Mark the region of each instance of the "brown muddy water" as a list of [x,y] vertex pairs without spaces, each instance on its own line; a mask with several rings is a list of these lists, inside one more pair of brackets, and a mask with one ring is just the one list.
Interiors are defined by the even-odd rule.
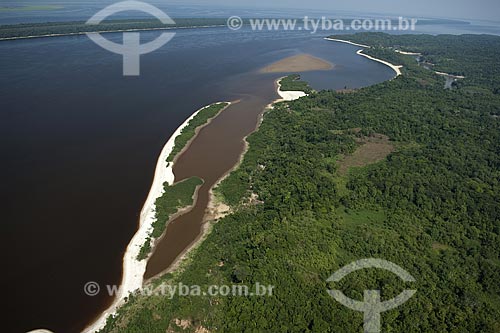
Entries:
[[176,182],[195,176],[202,178],[205,183],[198,189],[196,201],[193,208],[170,222],[163,237],[159,240],[148,263],[145,275],[145,280],[154,277],[169,268],[184,251],[200,236],[206,210],[209,200],[209,191],[221,178],[237,164],[245,148],[244,138],[253,132],[257,127],[260,117],[266,106],[279,97],[276,92],[275,79],[268,76],[262,79],[260,84],[252,86],[253,90],[251,94],[245,96],[239,101],[229,106],[200,131],[191,144],[176,160],[173,169]]

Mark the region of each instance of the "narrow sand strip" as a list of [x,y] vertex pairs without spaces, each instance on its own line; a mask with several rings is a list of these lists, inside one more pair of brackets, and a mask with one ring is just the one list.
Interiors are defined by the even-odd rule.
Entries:
[[394,65],[386,61],[376,58],[373,57],[366,54],[362,53],[363,50],[358,50],[357,53],[359,55],[367,58],[371,60],[379,62],[389,67],[395,71],[396,73],[396,77],[402,74],[401,72],[401,68],[404,66],[398,65]]
[[346,40],[345,40],[330,38],[326,37],[328,38],[323,38],[326,40],[345,43],[352,45],[361,47],[366,48],[370,48],[370,46],[356,43]]
[[398,54],[409,55],[415,56],[419,56],[423,55],[421,53],[409,52],[399,50],[395,50],[395,52],[400,53]]
[[175,178],[173,172],[172,164],[166,161],[174,147],[176,138],[195,116],[209,105],[200,109],[194,113],[181,125],[177,129],[169,139],[163,148],[158,159],[152,184],[150,191],[141,211],[138,230],[127,247],[123,260],[123,272],[121,284],[116,297],[111,306],[101,314],[97,320],[83,330],[83,333],[93,333],[103,328],[109,315],[114,315],[119,307],[124,304],[124,298],[134,291],[141,288],[143,284],[143,276],[146,270],[147,260],[139,261],[136,259],[142,246],[152,230],[152,225],[155,220],[155,200],[162,195],[164,191],[163,187],[164,181],[173,184]]
[[[395,71],[396,72],[396,76],[394,77],[397,77],[402,74],[401,71],[402,66],[400,66],[394,65],[386,61],[376,58],[373,57],[366,54],[362,53],[363,50],[358,50],[357,53],[359,55],[367,58],[371,60],[376,61],[385,65],[389,67]],[[370,48],[370,46],[361,44],[358,44],[350,41],[338,39],[330,38],[325,38],[325,40],[326,40],[345,43],[365,48]]]
[[459,79],[465,79],[465,76],[462,76],[454,75],[442,72],[435,71],[434,73],[438,75],[452,77],[450,78]]

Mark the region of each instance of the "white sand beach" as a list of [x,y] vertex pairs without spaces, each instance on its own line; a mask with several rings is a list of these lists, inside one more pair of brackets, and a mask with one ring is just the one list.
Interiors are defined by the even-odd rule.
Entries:
[[282,91],[280,82],[282,78],[281,78],[277,80],[277,92],[281,98],[274,102],[275,103],[281,101],[290,101],[295,100],[301,97],[307,96],[306,92],[300,91]]
[[[385,65],[389,67],[395,71],[396,75],[395,77],[397,77],[402,74],[401,69],[404,66],[395,65],[388,62],[368,55],[363,53],[362,50],[358,50],[356,53],[361,56],[365,57],[371,60],[376,61]],[[365,45],[356,43],[346,40],[337,39],[331,38],[325,38],[325,40],[333,41],[336,42],[340,42],[349,44],[365,48],[370,48],[370,46]]]
[[462,76],[450,74],[442,72],[435,71],[434,73],[438,75],[452,77],[450,78],[459,79],[465,79],[465,76]]
[[357,53],[359,55],[367,58],[371,60],[379,62],[389,67],[395,71],[396,73],[396,77],[402,74],[401,69],[404,66],[399,65],[395,65],[383,60],[373,57],[363,53],[362,50],[358,50]]
[[172,163],[166,162],[167,158],[173,150],[176,138],[195,116],[202,110],[209,106],[205,106],[194,113],[181,125],[177,129],[169,139],[163,148],[158,159],[152,184],[150,191],[141,211],[138,230],[127,247],[123,260],[123,272],[121,284],[116,297],[111,306],[101,314],[98,319],[84,330],[83,333],[92,333],[102,329],[105,325],[108,316],[116,313],[117,309],[124,303],[124,298],[134,291],[141,288],[143,284],[143,276],[146,270],[147,260],[139,261],[136,259],[142,246],[145,242],[152,230],[152,225],[155,220],[155,200],[164,193],[163,184],[167,182],[172,185],[174,181],[173,167]]
[[[266,106],[266,109],[273,109],[273,105],[276,103],[286,101],[292,101],[308,95],[308,94],[302,91],[282,91],[281,88],[281,80],[286,77],[281,77],[275,81],[276,90],[280,98],[277,99],[273,101],[273,102]],[[261,123],[263,119],[263,115],[262,115],[259,121],[259,125]]]
[[395,52],[400,53],[398,54],[409,55],[415,56],[419,56],[423,55],[421,53],[409,52],[399,50],[395,50]]

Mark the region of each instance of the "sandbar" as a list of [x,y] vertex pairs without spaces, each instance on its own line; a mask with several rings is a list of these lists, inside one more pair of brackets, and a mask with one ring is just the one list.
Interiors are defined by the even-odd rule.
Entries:
[[280,60],[265,67],[260,70],[261,73],[284,73],[291,72],[295,73],[311,71],[324,70],[330,70],[334,67],[331,63],[319,58],[313,56],[308,54],[300,54]]

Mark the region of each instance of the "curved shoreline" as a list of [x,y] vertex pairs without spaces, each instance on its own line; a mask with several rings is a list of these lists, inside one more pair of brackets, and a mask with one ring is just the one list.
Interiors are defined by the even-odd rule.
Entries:
[[359,50],[355,53],[361,56],[365,57],[369,59],[383,64],[391,68],[391,69],[395,71],[396,75],[395,77],[397,77],[400,75],[402,75],[401,68],[404,66],[400,65],[395,65],[386,61],[373,57],[363,53],[363,50]]
[[[398,76],[402,75],[401,69],[404,66],[400,65],[395,65],[386,61],[373,57],[363,53],[363,50],[359,50],[355,53],[357,54],[364,57],[369,59],[383,64],[389,67],[393,70],[395,71],[396,75],[394,78],[398,77]],[[356,43],[346,40],[337,39],[331,38],[324,38],[325,40],[344,43],[365,48],[370,48],[370,46]]]
[[146,269],[147,259],[139,261],[137,259],[140,250],[152,229],[152,225],[155,220],[155,200],[162,195],[164,190],[163,185],[166,181],[170,185],[174,183],[173,164],[166,161],[174,147],[176,138],[189,123],[199,112],[213,104],[213,103],[197,110],[178,127],[165,144],[159,156],[156,167],[151,187],[142,209],[141,209],[138,228],[127,247],[123,259],[123,268],[122,279],[117,294],[112,303],[107,309],[102,312],[100,316],[85,328],[81,333],[93,333],[103,328],[109,315],[114,315],[120,306],[124,304],[124,299],[132,292],[142,287],[144,274]]
[[[209,125],[211,121],[227,108],[232,105],[239,102],[239,100],[231,102],[215,102],[197,111],[190,119],[194,118],[199,111],[218,103],[227,103],[227,105],[218,111],[216,115],[208,119],[206,123],[196,128],[193,136],[177,154],[167,168],[171,174],[172,180],[167,182],[171,185],[175,184],[175,176],[173,173],[173,167],[178,158],[188,149],[197,136],[200,130]],[[185,249],[168,269],[154,277],[144,279],[144,273],[143,271],[142,278],[143,283],[147,283],[157,277],[157,276],[165,274],[176,269],[178,265],[177,261],[182,261],[182,259],[191,249],[195,245],[196,241]],[[193,197],[193,203],[189,206],[182,208],[168,218],[167,224],[184,214],[187,213],[195,207],[198,199],[198,191],[202,185],[196,187]],[[143,260],[147,267],[147,262],[149,258],[154,252],[157,245],[165,236],[166,229],[160,237],[151,239],[152,246],[147,258]],[[147,270],[145,266],[144,271]],[[166,155],[169,156],[170,152]]]
[[273,104],[282,101],[291,101],[308,95],[303,91],[282,91],[281,88],[281,80],[285,77],[281,77],[276,81],[277,91],[278,95],[282,98],[274,101],[270,106],[272,107]]
[[[396,74],[395,78],[402,75],[401,69],[404,66],[400,65],[395,65],[387,61],[379,59],[363,53],[363,48],[355,53],[359,55],[369,59],[383,64],[389,67],[394,70]],[[327,37],[323,39],[330,41],[346,43],[348,44],[365,48],[371,48],[370,46],[356,43],[346,40],[336,39]],[[465,79],[465,76],[458,75],[454,75],[442,72],[436,71],[432,71],[436,74],[440,76],[444,76],[447,80],[450,79],[456,80],[461,79]],[[417,56],[421,56],[421,53],[413,52],[402,51],[397,49],[393,51],[401,55]]]

